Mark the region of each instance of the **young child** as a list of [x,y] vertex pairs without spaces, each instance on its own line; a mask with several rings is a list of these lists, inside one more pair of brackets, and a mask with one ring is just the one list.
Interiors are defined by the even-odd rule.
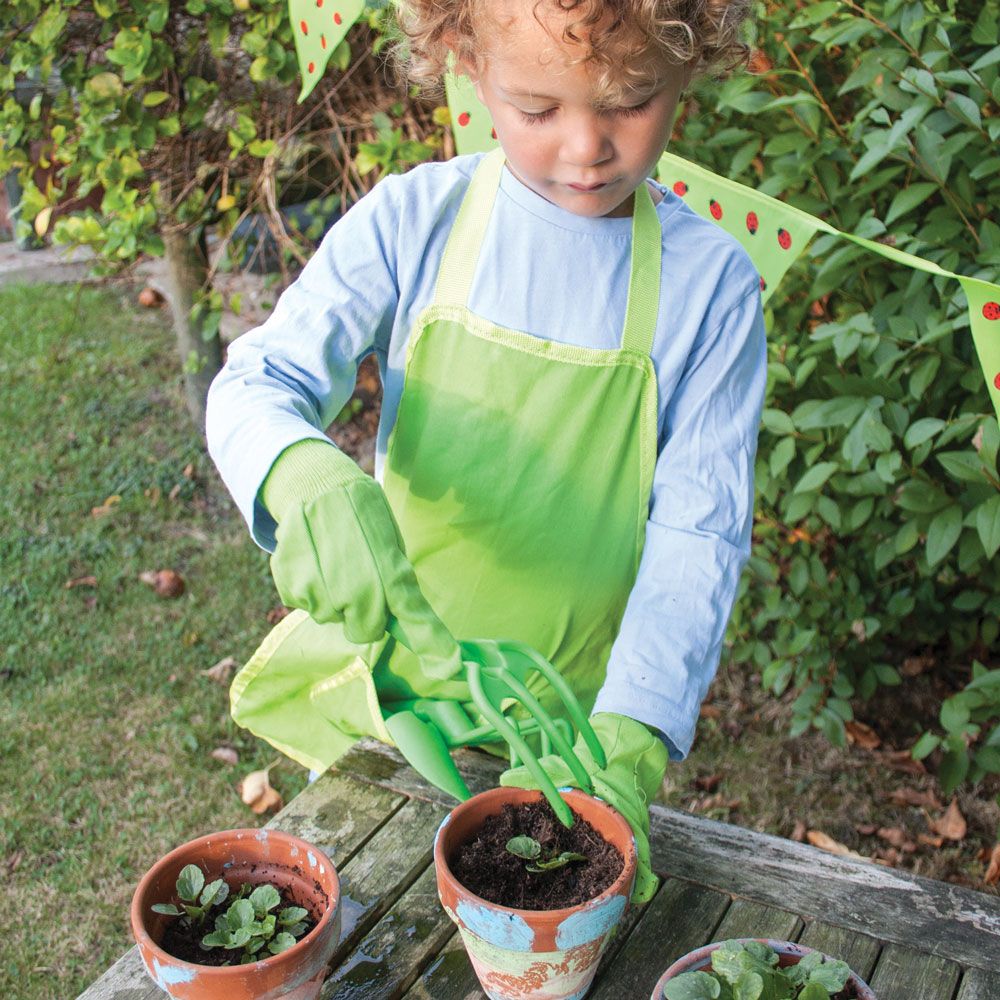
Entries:
[[[603,770],[580,749],[597,791],[630,818],[641,854],[635,899],[649,899],[648,806],[670,757],[681,760],[691,748],[698,710],[712,678],[750,540],[754,455],[765,381],[765,342],[756,270],[735,242],[649,178],[669,137],[680,94],[694,74],[739,60],[746,0],[410,0],[400,13],[416,78],[438,77],[451,50],[491,114],[501,151],[424,165],[382,181],[338,222],[264,325],[235,341],[209,396],[209,449],[259,544],[272,551],[272,571],[282,600],[300,610],[282,622],[233,683],[234,717],[303,764],[324,769],[361,733],[388,739],[382,713],[413,696],[468,700],[455,638],[514,638],[535,647],[563,673],[591,718],[609,758]],[[322,433],[352,393],[358,363],[374,351],[385,386],[373,481]],[[573,783],[559,759],[543,762],[557,784]],[[529,782],[521,770],[506,773],[505,783]]]

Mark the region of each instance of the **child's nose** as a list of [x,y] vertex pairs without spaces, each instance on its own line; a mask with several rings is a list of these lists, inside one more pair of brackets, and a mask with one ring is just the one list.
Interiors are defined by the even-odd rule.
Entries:
[[613,152],[611,142],[603,123],[599,118],[587,116],[582,120],[578,118],[568,130],[562,144],[562,159],[572,166],[587,167],[599,164],[611,158]]

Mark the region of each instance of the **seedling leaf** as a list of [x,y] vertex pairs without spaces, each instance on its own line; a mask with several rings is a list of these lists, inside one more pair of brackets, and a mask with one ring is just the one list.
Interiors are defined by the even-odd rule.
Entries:
[[756,971],[745,972],[734,986],[734,1000],[759,1000],[764,990],[764,980]]
[[210,949],[214,947],[228,947],[229,935],[228,931],[216,930],[204,936],[201,940],[201,945],[206,949]]
[[240,928],[248,926],[254,920],[254,908],[248,899],[237,899],[229,908],[226,915],[230,929],[234,931]]
[[538,841],[533,838],[525,836],[519,836],[510,839],[506,845],[506,849],[509,853],[527,860],[533,860],[539,857],[541,850],[541,846]]
[[840,961],[828,961],[811,971],[808,982],[818,984],[831,993],[836,993],[844,988],[851,974],[849,966],[845,963]]
[[201,893],[199,901],[202,907],[205,908],[222,903],[229,896],[229,888],[223,879],[217,879],[205,886]]
[[252,904],[254,912],[258,918],[262,917],[268,912],[280,903],[280,895],[273,885],[265,884],[254,889],[249,898],[249,902]]
[[181,899],[192,903],[196,901],[205,883],[205,878],[201,869],[194,865],[186,865],[180,872],[176,885],[177,891]]
[[290,933],[284,932],[280,932],[268,945],[268,950],[273,954],[277,954],[293,946],[296,942],[294,937]]
[[816,982],[811,982],[807,984],[799,995],[799,1000],[830,1000],[831,994],[826,989]]
[[167,915],[176,916],[182,915],[184,911],[181,910],[173,904],[166,904],[158,903],[152,905],[152,910],[155,912]]
[[282,925],[288,925],[298,923],[308,916],[308,912],[305,908],[296,906],[283,908],[278,915],[278,923]]
[[545,860],[540,860],[526,866],[526,870],[530,872],[542,872],[560,868],[573,861],[587,861],[586,856],[575,852],[567,852],[562,853],[556,857]]
[[664,988],[664,997],[668,1000],[718,1000],[721,993],[721,986],[718,980],[706,972],[699,972],[685,973],[669,981]]

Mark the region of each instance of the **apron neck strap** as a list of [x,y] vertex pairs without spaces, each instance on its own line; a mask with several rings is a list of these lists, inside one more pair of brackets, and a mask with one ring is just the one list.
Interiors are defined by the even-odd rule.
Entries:
[[[496,197],[505,160],[502,149],[498,148],[484,155],[474,173],[447,241],[435,288],[435,304],[467,306],[482,244]],[[658,319],[661,272],[662,229],[647,184],[643,183],[635,192],[633,216],[631,266],[622,348],[649,356]]]

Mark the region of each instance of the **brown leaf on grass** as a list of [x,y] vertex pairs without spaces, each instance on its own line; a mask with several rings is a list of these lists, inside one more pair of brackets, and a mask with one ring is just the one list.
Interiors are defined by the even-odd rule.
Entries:
[[811,845],[820,849],[837,855],[850,857],[862,860],[869,860],[851,849],[845,845],[835,840],[824,832],[816,830],[807,830],[806,838]]
[[713,705],[704,704],[700,707],[699,714],[701,718],[717,719],[721,717],[722,713],[721,709],[717,706]]
[[855,828],[858,833],[863,836],[870,836],[876,833],[878,828],[876,824],[866,823],[861,824],[856,824]]
[[873,728],[864,723],[854,720],[845,722],[845,729],[849,742],[867,750],[877,749],[881,744],[881,739]]
[[881,758],[890,769],[912,775],[922,775],[926,773],[926,768],[922,762],[913,759],[909,750],[902,750],[894,751],[890,750],[882,753]]
[[280,605],[268,611],[266,618],[267,622],[272,625],[276,624],[285,618],[293,610],[283,605]]
[[893,804],[903,806],[909,806],[931,810],[943,809],[943,805],[938,798],[933,790],[921,790],[905,787],[890,791],[888,797]]
[[877,829],[877,835],[892,846],[907,853],[912,853],[916,851],[917,847],[916,843],[911,840],[903,829],[896,827],[889,828],[884,827]]
[[25,852],[22,848],[15,851],[4,860],[3,865],[6,875],[9,876],[13,875],[25,857]]
[[918,842],[923,845],[932,847],[937,849],[942,847],[944,842],[944,838],[940,836],[934,836],[922,833],[918,833],[917,838]]
[[877,849],[875,859],[876,863],[891,867],[897,866],[900,859],[899,851],[893,847],[882,849]]
[[269,784],[269,768],[252,772],[245,776],[243,780],[237,784],[237,789],[243,802],[249,806],[254,813],[259,815],[269,811],[280,809],[283,803],[281,795]]
[[104,516],[111,513],[114,506],[121,502],[121,495],[113,495],[108,497],[104,500],[103,504],[91,508],[91,516],[96,518]]
[[235,766],[238,762],[238,755],[236,751],[229,747],[221,746],[214,749],[209,756],[223,763]]
[[228,684],[231,675],[238,665],[236,659],[230,655],[218,661],[213,667],[200,671],[201,675],[207,677],[216,683],[224,686]]
[[96,576],[90,575],[68,580],[64,584],[64,589],[73,589],[79,587],[98,587],[98,581]]
[[960,841],[965,838],[967,831],[967,823],[959,809],[956,799],[952,799],[951,803],[943,816],[928,823],[933,832],[949,840]]
[[923,673],[935,665],[936,659],[932,654],[923,654],[918,656],[908,657],[904,659],[900,672],[907,677],[914,677]]
[[790,839],[800,843],[805,841],[807,828],[803,820],[797,820],[791,834]]
[[145,571],[139,574],[140,581],[152,587],[158,596],[169,599],[180,597],[185,592],[185,582],[182,576],[172,569],[163,569],[156,571]]
[[993,885],[1000,882],[1000,843],[997,843],[993,848],[990,854],[990,858],[988,867],[984,877],[984,880],[987,885]]
[[193,480],[195,477],[195,469],[193,463],[189,463],[183,468],[182,473],[183,477],[189,480]]
[[691,808],[697,812],[707,812],[715,810],[721,810],[727,812],[737,809],[741,804],[741,799],[727,799],[720,793],[696,799]]
[[701,791],[710,793],[715,791],[723,779],[723,774],[714,774],[712,775],[696,777],[693,782],[695,788]]

